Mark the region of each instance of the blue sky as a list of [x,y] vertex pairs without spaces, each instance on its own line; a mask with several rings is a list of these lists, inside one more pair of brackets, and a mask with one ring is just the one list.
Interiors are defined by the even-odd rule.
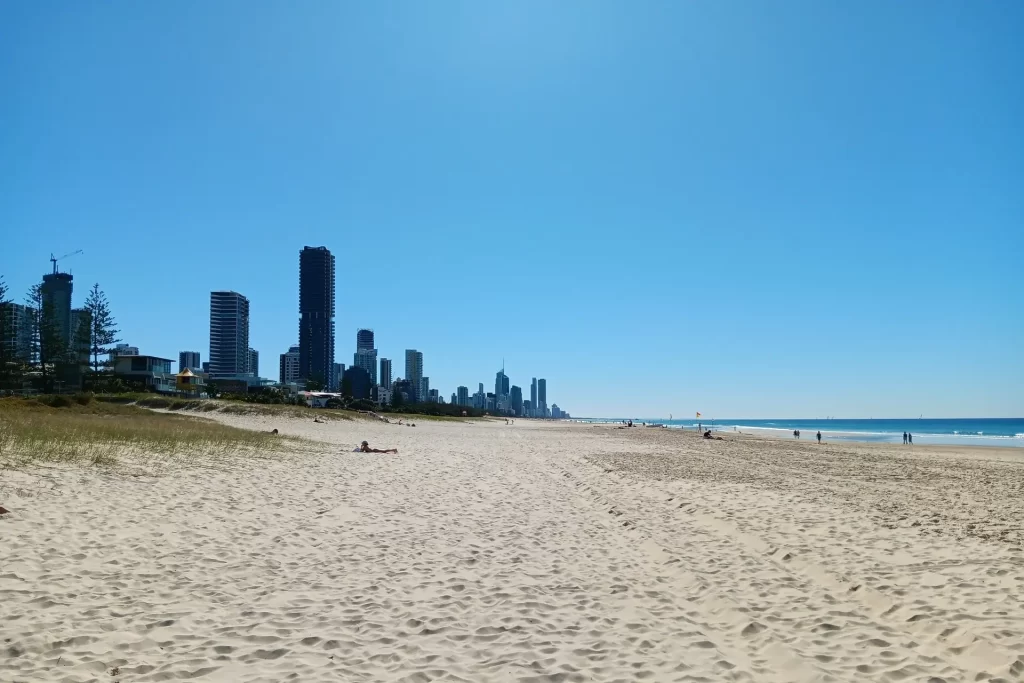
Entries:
[[492,386],[503,356],[512,382],[528,390],[531,376],[548,378],[549,399],[576,415],[785,417],[1024,416],[1024,4],[1017,2],[792,2],[249,3],[11,2],[0,4],[0,272],[18,297],[49,268],[49,254],[86,250],[65,263],[76,278],[76,304],[95,281],[107,292],[125,340],[156,356],[195,348],[208,358],[208,291],[233,288],[251,298],[251,342],[261,353],[262,375],[276,376],[277,355],[297,340],[297,254],[303,245],[326,245],[338,256],[337,359],[351,363],[357,326],[374,327],[380,350],[403,375],[404,348],[421,349],[431,384],[448,397],[458,384]]

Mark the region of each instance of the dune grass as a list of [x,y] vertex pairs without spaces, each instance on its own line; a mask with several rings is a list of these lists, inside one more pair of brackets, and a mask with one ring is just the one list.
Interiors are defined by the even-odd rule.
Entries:
[[42,397],[38,399],[0,398],[0,465],[13,467],[38,462],[72,462],[112,466],[125,457],[139,458],[175,456],[181,458],[206,458],[237,454],[257,455],[285,450],[290,440],[285,437],[231,427],[204,418],[159,412],[132,405],[92,400],[88,397]]
[[302,405],[252,403],[232,400],[183,398],[146,394],[119,394],[117,395],[96,395],[95,400],[99,402],[129,404],[151,409],[187,412],[218,412],[235,415],[259,415],[308,418],[318,415],[322,418],[342,419],[349,420],[359,414],[350,411],[317,409]]

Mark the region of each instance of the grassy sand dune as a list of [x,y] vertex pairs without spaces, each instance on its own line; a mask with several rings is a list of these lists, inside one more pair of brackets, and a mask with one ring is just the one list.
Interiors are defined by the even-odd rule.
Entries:
[[229,400],[180,398],[160,396],[149,394],[126,394],[111,396],[96,396],[98,402],[130,405],[158,410],[166,410],[176,412],[193,412],[206,413],[217,412],[231,415],[276,416],[301,418],[306,417],[312,419],[315,415],[328,416],[337,419],[351,419],[358,414],[346,411],[315,409],[303,405],[251,403]]
[[283,437],[241,429],[203,418],[156,411],[133,405],[93,400],[87,396],[77,397],[55,396],[36,399],[0,398],[0,466],[13,467],[39,462],[115,464],[125,456],[167,456],[207,458],[239,453],[255,454],[282,450],[288,440]]

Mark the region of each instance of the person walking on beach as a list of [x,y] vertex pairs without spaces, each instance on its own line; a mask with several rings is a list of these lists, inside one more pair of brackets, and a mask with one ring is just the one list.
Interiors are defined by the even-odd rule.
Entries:
[[817,440],[817,441],[820,445],[822,439],[822,435],[819,429],[816,436]]
[[907,445],[908,441],[908,433],[905,431],[903,434],[903,444],[906,445]]
[[913,434],[909,433],[907,434],[909,446],[913,444],[912,435]]

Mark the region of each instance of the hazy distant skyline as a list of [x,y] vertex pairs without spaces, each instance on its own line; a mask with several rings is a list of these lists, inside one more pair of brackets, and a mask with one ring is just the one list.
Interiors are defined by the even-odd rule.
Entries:
[[825,417],[1024,416],[1024,152],[1024,5],[1017,3],[822,3],[796,0],[784,3],[320,3],[316,4],[11,2],[0,5],[0,145],[7,163],[0,177],[0,269],[16,301],[50,269],[49,255],[86,250],[65,263],[75,276],[75,306],[95,281],[106,291],[126,343],[174,360],[182,349],[209,355],[209,291],[234,289],[250,299],[250,341],[267,369],[298,340],[298,253],[304,245],[327,246],[337,257],[336,361],[350,363],[358,327],[374,328],[380,357],[402,359],[406,348],[424,352],[424,373],[445,398],[460,386],[490,385],[504,357],[509,378],[528,392],[531,376],[548,378],[548,400],[578,416]]

